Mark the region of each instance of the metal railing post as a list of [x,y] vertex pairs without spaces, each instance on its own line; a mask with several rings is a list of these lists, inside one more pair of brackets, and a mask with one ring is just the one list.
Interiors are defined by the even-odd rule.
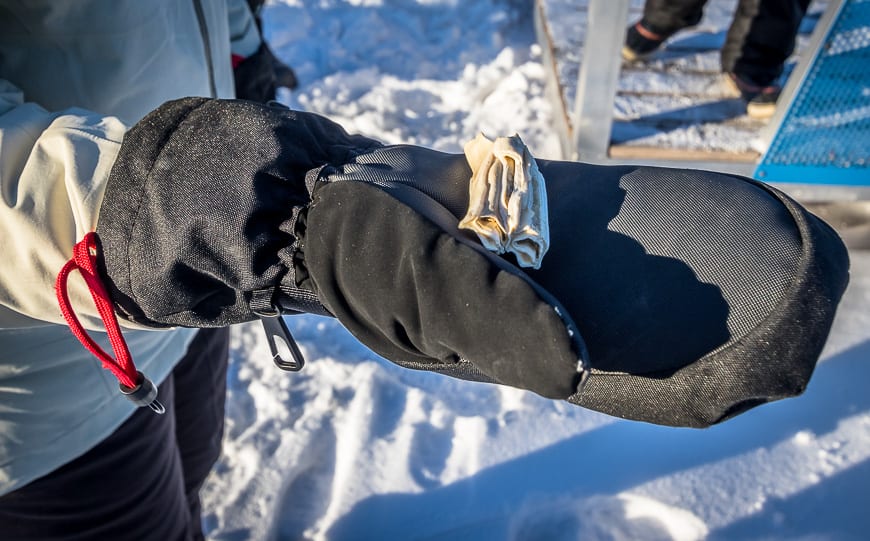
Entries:
[[573,118],[573,132],[574,146],[577,154],[574,158],[589,160],[599,160],[607,157],[612,127],[615,95],[622,62],[621,51],[624,42],[629,6],[629,0],[589,0],[587,28],[578,80]]

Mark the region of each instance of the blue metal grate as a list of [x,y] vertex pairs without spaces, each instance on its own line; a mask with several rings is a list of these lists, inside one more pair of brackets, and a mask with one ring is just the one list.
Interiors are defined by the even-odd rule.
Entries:
[[755,171],[755,177],[768,182],[791,182],[861,186],[870,186],[870,0],[845,0],[811,65],[766,153]]

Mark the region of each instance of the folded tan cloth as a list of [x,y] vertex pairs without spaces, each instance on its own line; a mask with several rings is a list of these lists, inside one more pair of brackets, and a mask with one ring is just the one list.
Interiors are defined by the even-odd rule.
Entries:
[[509,252],[515,255],[520,266],[538,269],[549,246],[549,235],[547,201],[545,182],[531,153],[518,135],[510,137],[500,137],[492,141],[481,133],[476,138],[468,142],[464,148],[466,158],[473,172],[470,184],[470,195],[468,212],[458,226],[475,232],[483,245],[489,250],[499,254]]

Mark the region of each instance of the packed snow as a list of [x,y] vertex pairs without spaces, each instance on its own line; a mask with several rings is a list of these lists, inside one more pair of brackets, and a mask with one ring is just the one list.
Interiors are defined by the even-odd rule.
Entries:
[[[870,532],[870,396],[870,252],[852,252],[852,279],[821,362],[804,396],[763,406],[708,430],[672,429],[616,419],[516,389],[463,381],[394,366],[362,346],[334,320],[311,315],[286,318],[308,362],[300,373],[283,373],[273,365],[261,327],[251,324],[233,328],[224,454],[203,490],[207,537],[217,540],[533,540],[866,539]],[[540,47],[535,43],[530,0],[283,0],[265,7],[265,34],[278,55],[296,69],[302,86],[279,97],[290,106],[325,114],[350,130],[391,143],[412,143],[455,153],[480,131],[492,136],[519,133],[537,157],[557,157],[560,149],[545,91]]]

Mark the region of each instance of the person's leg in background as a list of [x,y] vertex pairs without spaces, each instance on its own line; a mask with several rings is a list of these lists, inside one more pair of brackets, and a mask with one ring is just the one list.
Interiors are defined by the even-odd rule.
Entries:
[[645,4],[642,18],[628,28],[625,45],[621,54],[625,60],[632,61],[644,58],[659,48],[663,42],[678,31],[698,24],[703,16],[703,8],[708,0],[647,0]]
[[220,455],[221,451],[225,412],[226,380],[229,346],[229,328],[217,329],[204,329],[199,331],[189,347],[188,355],[178,364],[173,372],[175,387],[175,427],[177,443],[183,470],[185,489],[190,511],[191,536],[195,540],[204,539],[201,527],[201,507],[199,493],[203,483]]
[[0,498],[0,539],[7,541],[27,540],[100,541],[110,540],[183,541],[202,538],[198,490],[220,453],[228,346],[228,329],[200,330],[175,370],[159,387],[159,398],[166,408],[165,415],[158,415],[147,408],[140,408],[112,434],[85,454],[45,476]]
[[801,21],[807,10],[810,0],[740,0],[721,52],[721,63],[723,71],[748,103],[748,111],[751,116],[762,118],[772,116],[780,90],[778,81],[786,61],[793,51]]

